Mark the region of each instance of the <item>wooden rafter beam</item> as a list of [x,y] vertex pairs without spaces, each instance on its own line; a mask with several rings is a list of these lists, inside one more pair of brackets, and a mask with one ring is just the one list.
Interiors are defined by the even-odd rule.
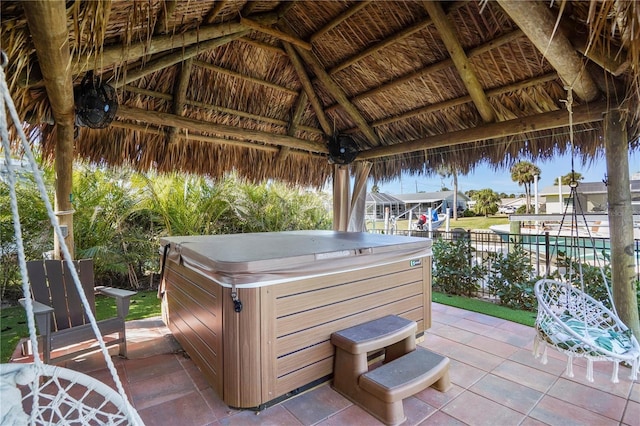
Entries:
[[[401,30],[395,34],[379,42],[374,44],[337,65],[328,72],[332,75],[338,72],[383,49],[388,47],[409,36],[427,27],[433,23],[430,17]],[[457,1],[448,9],[447,13],[451,13],[467,3],[463,1]]]
[[[175,49],[183,49],[199,43],[237,33],[249,29],[238,22],[228,22],[209,26],[203,26],[197,29],[180,34],[172,35],[173,34],[155,36],[148,40],[124,45],[120,43],[104,47],[101,52],[81,55],[71,63],[71,72],[74,76],[101,66],[105,68],[118,64],[135,61],[147,56]],[[40,83],[42,78],[39,66],[36,62],[29,71],[25,70],[18,79],[22,87],[31,87]],[[266,25],[277,22],[278,16],[274,13],[266,13],[254,17],[253,21]]]
[[237,33],[206,41],[186,48],[171,54],[161,56],[157,59],[149,61],[142,67],[137,66],[137,64],[117,81],[112,84],[115,88],[121,87],[148,75],[179,63],[183,61],[194,57],[201,53],[226,44],[243,36],[248,34],[249,30],[244,30]]
[[[183,111],[187,101],[187,91],[190,79],[193,58],[189,58],[183,62],[180,68],[179,74],[174,84],[174,92],[172,109],[174,114],[181,116],[183,115]],[[170,143],[174,143],[179,133],[179,128],[173,127],[169,130],[168,141]]]
[[207,15],[204,20],[205,24],[213,24],[216,18],[229,1],[227,0],[219,0],[214,3],[214,4],[207,14]]
[[496,116],[492,106],[489,102],[483,88],[478,79],[460,43],[455,30],[446,16],[440,4],[434,1],[423,1],[424,6],[435,25],[441,38],[445,45],[464,84],[481,116],[485,122],[491,122],[495,120]]
[[[185,103],[192,106],[203,109],[238,116],[244,118],[276,125],[284,127],[288,127],[289,123],[286,121],[269,117],[262,116],[242,111],[192,100],[186,100]],[[125,86],[124,89],[129,92],[136,93],[145,96],[153,97],[169,101],[173,101],[173,96],[169,94],[150,90],[133,86]],[[296,129],[315,134],[324,134],[322,130],[308,126],[298,125]]]
[[268,81],[257,78],[244,75],[238,72],[214,65],[203,61],[195,60],[194,65],[199,67],[220,73],[226,75],[244,80],[270,88],[276,90],[281,91],[294,96],[298,94],[297,91]]
[[278,30],[261,24],[252,20],[245,18],[241,18],[240,23],[246,27],[259,32],[270,35],[279,39],[279,40],[293,44],[300,48],[304,49],[308,51],[312,50],[311,44],[296,37],[290,35]]
[[309,39],[311,43],[312,43],[326,33],[337,26],[344,21],[368,5],[372,1],[359,1],[352,6],[344,12],[334,18],[313,34]]
[[[421,115],[431,113],[449,108],[455,107],[472,101],[471,97],[468,95],[414,109],[398,115],[376,121],[372,123],[373,128],[404,120]],[[556,72],[552,73],[519,82],[509,85],[489,90],[486,94],[489,97],[496,96],[540,84],[557,79],[558,76]],[[352,132],[358,130],[354,128],[349,130]]]
[[310,141],[296,138],[286,135],[275,134],[254,130],[212,123],[180,116],[173,114],[155,111],[151,111],[122,105],[117,110],[116,117],[121,120],[129,120],[140,121],[159,126],[172,126],[187,129],[192,129],[199,132],[212,133],[228,137],[237,138],[242,140],[289,147],[306,151],[324,153],[328,153],[327,148],[323,143]]
[[[401,154],[463,144],[497,138],[501,138],[530,132],[534,132],[569,126],[569,114],[563,110],[559,110],[501,122],[484,124],[476,127],[422,138],[403,143],[375,148],[360,153],[356,159],[367,160]],[[573,108],[573,125],[603,121],[603,113],[608,110],[606,102],[598,102],[593,104],[584,104]]]
[[380,144],[379,138],[372,128],[367,122],[360,112],[349,100],[346,94],[342,89],[331,77],[312,53],[302,49],[296,48],[298,53],[306,63],[310,66],[317,78],[325,88],[344,109],[372,145],[376,146]]
[[156,19],[156,24],[154,30],[154,34],[165,34],[168,29],[168,19],[172,16],[175,11],[177,3],[177,0],[164,0],[160,9],[158,15]]
[[[308,98],[304,90],[300,92],[300,93],[296,102],[293,115],[292,115],[287,131],[287,135],[291,136],[295,136],[296,130],[299,123],[306,108]],[[277,154],[276,161],[278,163],[282,163],[288,156],[292,148],[282,146]]]
[[248,16],[252,14],[255,10],[259,3],[258,1],[247,1],[243,7],[240,12],[240,16]]
[[[413,80],[450,67],[454,65],[451,57],[435,63],[430,64],[418,70],[410,72],[396,79],[380,85],[359,94],[349,100],[354,103],[383,92],[391,90],[401,85]],[[514,30],[486,43],[472,49],[467,52],[467,58],[472,58],[509,43],[523,36],[522,30]],[[324,109],[328,112],[332,111],[339,107],[339,104],[335,104]]]
[[303,64],[295,50],[290,44],[285,42],[283,45],[303,87],[304,92],[309,100],[313,108],[317,118],[326,135],[332,135],[333,131],[332,127],[324,111],[321,103],[313,88],[310,78],[307,74]]
[[546,4],[537,2],[527,2],[511,0],[497,0],[501,7],[518,26],[558,73],[565,85],[572,86],[574,93],[581,99],[588,102],[597,98],[600,94],[599,90],[585,68],[582,60],[569,41],[560,31],[555,31],[556,19]]
[[[274,145],[264,145],[233,139],[227,139],[195,133],[183,133],[180,135],[186,140],[191,140],[205,142],[214,144],[246,148],[275,153],[279,152],[280,148]],[[163,128],[155,126],[150,126],[146,124],[139,124],[128,122],[113,121],[110,125],[111,127],[142,132],[149,134],[160,136],[164,136],[165,132]],[[302,151],[294,149],[289,149],[289,154],[316,157],[319,159],[325,159],[326,155],[311,153],[307,151]]]
[[282,55],[287,55],[283,48],[266,43],[246,37],[243,37],[238,40],[251,45],[268,51],[275,54]]

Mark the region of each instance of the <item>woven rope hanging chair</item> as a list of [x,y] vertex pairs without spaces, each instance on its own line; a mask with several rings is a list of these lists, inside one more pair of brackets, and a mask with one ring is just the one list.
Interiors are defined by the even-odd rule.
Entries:
[[[588,239],[592,247],[596,246],[581,206],[577,190],[578,184],[575,180],[572,157],[572,174],[574,178],[570,185],[570,203],[566,204],[556,239],[556,251],[566,217],[571,214],[569,239],[574,242],[577,249],[571,252],[576,255],[577,274],[580,284],[580,289],[574,284],[573,273],[574,263],[567,253],[568,282],[564,282],[557,279],[543,278],[536,283],[534,289],[538,304],[536,327],[537,332],[534,342],[534,355],[538,357],[542,356],[542,363],[547,364],[547,344],[568,356],[565,374],[573,378],[573,359],[582,357],[587,359],[587,380],[593,381],[593,361],[609,361],[613,362],[612,382],[618,383],[619,364],[625,361],[631,368],[629,379],[637,380],[640,364],[640,345],[630,329],[620,320],[615,309],[611,289],[600,265],[601,276],[607,291],[609,308],[585,292],[585,288],[579,244],[579,212],[581,215]],[[571,127],[571,110],[572,96],[571,89],[568,89],[567,109],[569,110]],[[571,130],[571,147],[573,152],[573,135]],[[599,264],[599,260],[596,255],[595,261]]]
[[0,404],[0,425],[143,425],[142,420],[128,400],[90,308],[75,268],[69,268],[78,292],[100,346],[117,391],[90,376],[65,368],[44,364],[39,357],[33,308],[27,276],[27,271],[21,232],[16,192],[16,179],[10,155],[11,149],[9,142],[6,104],[20,138],[53,227],[60,240],[61,249],[66,259],[71,259],[64,237],[48,197],[41,174],[22,128],[21,123],[9,92],[4,71],[7,59],[5,53],[0,51],[2,62],[0,69],[0,131],[9,183],[11,205],[18,257],[22,278],[22,285],[27,314],[27,320],[34,359],[33,363],[0,364],[0,393],[2,397]]

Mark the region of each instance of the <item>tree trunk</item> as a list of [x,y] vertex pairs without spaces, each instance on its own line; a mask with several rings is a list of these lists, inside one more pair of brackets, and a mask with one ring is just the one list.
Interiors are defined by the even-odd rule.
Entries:
[[609,221],[611,245],[611,265],[613,296],[619,318],[632,330],[636,338],[640,339],[640,324],[635,286],[633,225],[629,176],[628,152],[629,148],[624,118],[619,110],[611,110],[604,115],[605,132],[604,139],[608,180],[607,197],[609,208]]

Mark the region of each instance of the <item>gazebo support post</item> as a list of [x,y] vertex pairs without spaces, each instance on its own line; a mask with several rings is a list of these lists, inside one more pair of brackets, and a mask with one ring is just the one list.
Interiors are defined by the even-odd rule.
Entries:
[[619,318],[630,328],[636,337],[640,340],[640,325],[635,285],[635,275],[633,227],[629,174],[628,153],[629,147],[626,128],[626,115],[620,109],[611,109],[604,114],[604,137],[607,173],[607,195],[609,211],[609,221],[611,245],[611,260],[613,296]]

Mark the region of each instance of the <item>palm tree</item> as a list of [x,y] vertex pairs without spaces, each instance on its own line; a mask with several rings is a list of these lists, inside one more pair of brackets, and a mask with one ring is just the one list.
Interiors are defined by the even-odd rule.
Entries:
[[483,189],[474,193],[473,198],[476,202],[474,207],[474,211],[479,214],[484,214],[486,218],[487,215],[496,213],[498,209],[498,205],[500,201],[500,196],[491,189]]
[[510,168],[512,180],[522,186],[524,186],[526,198],[526,213],[530,213],[531,195],[531,185],[534,181],[536,175],[540,176],[541,171],[538,167],[531,163],[526,161],[521,161]]
[[[578,182],[583,180],[584,178],[581,173],[577,172],[571,172],[564,175],[560,178],[561,180],[561,184],[564,185],[568,185],[573,181]],[[553,185],[558,185],[558,178],[555,178]]]

